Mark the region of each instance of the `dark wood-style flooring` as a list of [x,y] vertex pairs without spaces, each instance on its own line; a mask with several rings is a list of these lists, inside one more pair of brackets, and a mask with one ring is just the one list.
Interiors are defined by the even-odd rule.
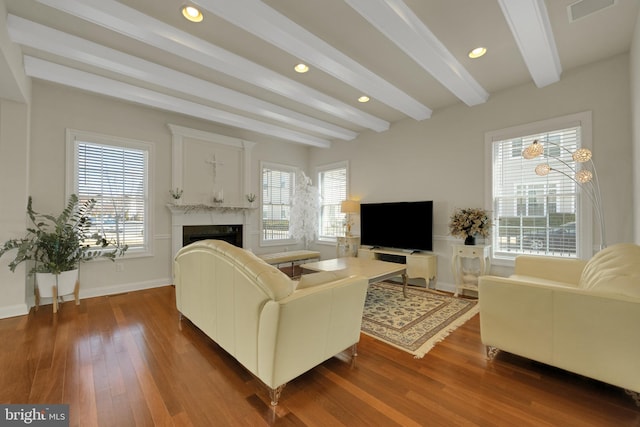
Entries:
[[227,354],[188,321],[179,330],[172,286],[136,292],[82,300],[79,306],[67,301],[54,317],[50,304],[25,316],[0,320],[0,403],[70,403],[70,425],[75,426],[267,426],[582,426],[640,426],[640,410],[623,390],[502,352],[492,361],[487,361],[480,339],[478,315],[469,321],[420,359],[363,335],[360,343],[357,367],[350,368],[346,353],[327,361],[287,384],[277,409],[270,408],[267,389]]

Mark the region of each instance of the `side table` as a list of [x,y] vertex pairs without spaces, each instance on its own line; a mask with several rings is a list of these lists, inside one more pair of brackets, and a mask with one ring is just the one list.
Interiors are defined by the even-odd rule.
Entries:
[[473,290],[477,292],[478,288],[477,283],[477,276],[474,276],[472,281],[465,282],[465,275],[463,274],[462,263],[462,258],[473,259],[479,259],[480,265],[479,275],[483,275],[490,270],[491,264],[491,245],[453,245],[452,269],[456,290],[454,296],[455,298],[465,289]]

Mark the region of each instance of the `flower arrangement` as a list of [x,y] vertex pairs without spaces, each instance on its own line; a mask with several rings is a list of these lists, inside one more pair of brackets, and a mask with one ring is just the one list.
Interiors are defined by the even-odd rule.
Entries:
[[250,193],[246,195],[246,198],[249,203],[253,203],[256,199],[256,195],[254,193]]
[[487,212],[483,209],[475,208],[467,208],[465,209],[456,209],[450,218],[449,226],[450,234],[453,236],[463,238],[471,237],[477,235],[488,238],[492,224]]
[[174,190],[169,190],[169,192],[171,196],[174,200],[178,200],[182,197],[183,191],[182,189],[177,188]]

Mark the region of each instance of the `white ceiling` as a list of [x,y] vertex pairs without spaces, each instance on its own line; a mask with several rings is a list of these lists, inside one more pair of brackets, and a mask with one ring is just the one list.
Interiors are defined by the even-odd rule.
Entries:
[[[471,107],[484,103],[497,91],[530,82],[541,88],[559,81],[564,71],[628,51],[638,13],[638,0],[541,0],[192,0],[203,9],[204,21],[197,24],[186,21],[179,12],[184,0],[0,0],[6,3],[9,40],[20,46],[28,76],[183,114],[301,144],[326,147],[334,140],[351,140],[364,130],[382,132],[399,119],[427,120],[440,109],[461,102]],[[576,20],[570,19],[569,5],[575,12],[609,3],[613,4]],[[472,60],[467,57],[468,50],[480,45],[489,50],[483,58]],[[299,62],[310,64],[310,72],[297,75],[292,67]],[[362,93],[372,97],[368,104],[356,102]]]

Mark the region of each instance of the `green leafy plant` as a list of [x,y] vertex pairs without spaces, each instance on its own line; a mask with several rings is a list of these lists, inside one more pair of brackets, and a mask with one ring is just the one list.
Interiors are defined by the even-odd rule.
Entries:
[[183,190],[179,188],[175,187],[177,188],[174,191],[173,189],[169,190],[169,192],[173,199],[177,200],[181,198],[183,194]]
[[28,198],[27,213],[33,225],[27,228],[27,234],[24,238],[11,239],[5,242],[0,250],[0,257],[11,250],[17,250],[15,257],[9,264],[10,271],[14,271],[19,264],[26,261],[35,261],[35,265],[28,274],[39,272],[58,274],[62,272],[75,269],[82,262],[101,257],[113,260],[125,253],[128,247],[108,240],[96,232],[91,232],[91,225],[90,214],[96,202],[93,198],[80,204],[77,195],[72,194],[69,199],[65,208],[57,217],[51,215],[36,213],[32,207],[32,197]]

